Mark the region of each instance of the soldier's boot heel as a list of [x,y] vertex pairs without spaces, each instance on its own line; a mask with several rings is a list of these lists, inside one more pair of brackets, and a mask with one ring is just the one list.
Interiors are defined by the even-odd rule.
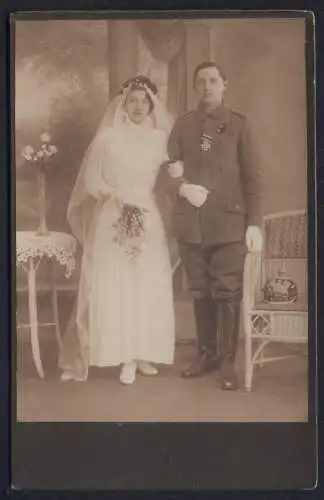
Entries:
[[224,359],[221,363],[221,386],[222,390],[237,390],[238,388],[238,381],[237,376],[235,372],[234,365],[233,361],[229,359]]

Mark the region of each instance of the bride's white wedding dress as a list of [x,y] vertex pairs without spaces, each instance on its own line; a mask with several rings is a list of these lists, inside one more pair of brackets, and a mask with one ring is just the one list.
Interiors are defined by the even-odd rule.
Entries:
[[[166,237],[162,220],[155,200],[153,191],[160,165],[166,158],[166,137],[165,133],[152,127],[146,122],[140,126],[128,121],[121,127],[113,127],[102,132],[98,140],[102,160],[88,170],[85,180],[86,190],[96,198],[111,195],[103,204],[96,223],[91,251],[92,255],[89,276],[90,285],[88,323],[88,358],[90,366],[112,366],[136,360],[146,360],[156,363],[173,364],[175,336],[172,284],[172,274]],[[145,217],[145,246],[136,260],[126,255],[123,249],[114,242],[116,231],[113,226],[120,215],[118,200],[144,208],[148,211]]]

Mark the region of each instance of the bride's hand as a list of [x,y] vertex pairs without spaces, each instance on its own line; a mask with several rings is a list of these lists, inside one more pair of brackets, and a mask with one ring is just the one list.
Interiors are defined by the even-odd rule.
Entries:
[[169,175],[173,178],[178,178],[182,177],[184,173],[184,169],[183,162],[181,161],[177,161],[173,162],[170,162],[168,166],[168,171]]

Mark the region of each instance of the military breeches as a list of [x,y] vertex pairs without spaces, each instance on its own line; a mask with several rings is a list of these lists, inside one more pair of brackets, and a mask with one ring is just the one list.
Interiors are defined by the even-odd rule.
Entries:
[[198,244],[184,244],[180,245],[180,251],[181,257],[188,279],[189,286],[193,297],[200,298],[210,296],[216,300],[240,300],[242,295],[243,274],[245,258],[247,250],[244,242],[234,242],[236,243],[223,244],[206,248]]

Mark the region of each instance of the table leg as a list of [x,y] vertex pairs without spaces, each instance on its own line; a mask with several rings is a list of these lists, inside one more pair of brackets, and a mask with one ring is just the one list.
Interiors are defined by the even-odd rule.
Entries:
[[33,357],[34,361],[38,374],[40,378],[44,378],[44,372],[41,360],[39,343],[38,330],[37,300],[36,293],[36,269],[35,269],[33,257],[29,257],[28,282],[28,293],[29,313],[31,333],[31,344]]
[[59,351],[61,351],[62,347],[62,339],[60,329],[58,309],[58,303],[56,286],[55,273],[55,265],[53,261],[51,260],[49,264],[50,266],[50,271],[51,275],[50,278],[51,282],[52,304],[53,314],[55,326],[55,333]]

